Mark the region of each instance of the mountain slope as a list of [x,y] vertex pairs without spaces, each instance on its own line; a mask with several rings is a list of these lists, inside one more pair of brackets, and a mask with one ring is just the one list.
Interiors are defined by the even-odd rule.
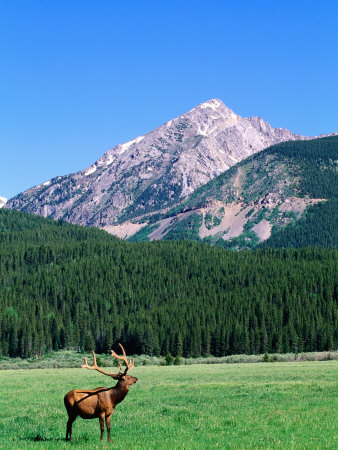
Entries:
[[334,248],[338,249],[338,199],[322,202],[307,208],[300,220],[292,222],[280,230],[272,234],[273,235],[258,246],[261,248],[266,248],[270,247],[279,248],[300,248],[309,246],[313,246],[325,248]]
[[[85,170],[69,175],[56,177],[20,194],[9,201],[6,207],[54,218],[61,218],[73,223],[105,227],[113,233],[119,233],[119,228],[108,228],[144,214],[166,209],[181,201],[199,187],[225,171],[238,162],[271,145],[284,141],[299,139],[308,139],[284,129],[273,128],[259,117],[243,118],[234,113],[219,100],[214,99],[199,105],[190,111],[168,122],[144,136],[139,137],[127,143],[121,144],[105,153],[102,158]],[[137,231],[134,226],[132,233]]]
[[[198,189],[179,206],[163,215],[149,216],[145,227],[133,236],[130,240],[179,239],[205,240],[229,248],[253,248],[287,225],[301,218],[306,208],[319,202],[337,199],[337,186],[338,136],[320,139],[282,143],[267,149],[241,162],[213,180]],[[324,209],[333,213],[331,203]],[[326,219],[322,216],[321,222],[324,228]],[[315,214],[323,211],[315,208]],[[310,245],[315,243],[313,239],[306,245]],[[327,226],[332,227],[330,223],[326,222]]]

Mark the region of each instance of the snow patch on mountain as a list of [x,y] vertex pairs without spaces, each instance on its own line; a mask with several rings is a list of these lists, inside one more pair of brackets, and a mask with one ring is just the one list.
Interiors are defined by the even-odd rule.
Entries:
[[144,136],[140,136],[126,143],[120,144],[120,147],[119,154],[123,154],[125,152],[134,144],[136,144],[140,142],[144,139]]
[[86,176],[93,174],[95,171],[96,173],[97,167],[95,166],[90,167],[85,173],[85,177]]
[[203,126],[198,126],[197,133],[203,136],[207,137],[217,130],[217,127],[212,127],[214,128],[210,129],[209,125],[201,125]]
[[108,166],[114,162],[115,158],[113,155],[109,155],[106,164]]
[[218,109],[220,105],[221,107],[222,102],[221,101],[216,99],[212,99],[212,100],[204,102],[200,106],[202,109],[209,108],[215,111],[217,111],[217,107]]

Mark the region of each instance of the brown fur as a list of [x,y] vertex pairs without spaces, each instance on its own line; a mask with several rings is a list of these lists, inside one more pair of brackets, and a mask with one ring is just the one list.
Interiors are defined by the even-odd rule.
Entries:
[[130,386],[137,382],[137,378],[128,375],[125,373],[135,365],[127,360],[123,349],[124,357],[119,357],[112,352],[113,355],[125,361],[127,366],[124,373],[113,374],[104,372],[96,364],[95,355],[93,351],[94,365],[89,367],[85,358],[84,367],[97,370],[118,380],[118,383],[112,388],[100,387],[90,390],[84,390],[74,389],[67,393],[64,398],[64,403],[67,410],[68,416],[66,435],[66,440],[72,439],[72,424],[78,416],[84,419],[88,419],[99,418],[101,433],[101,440],[103,439],[104,425],[105,420],[108,436],[108,442],[111,442],[110,433],[110,426],[111,416],[117,404],[121,402],[127,394]]

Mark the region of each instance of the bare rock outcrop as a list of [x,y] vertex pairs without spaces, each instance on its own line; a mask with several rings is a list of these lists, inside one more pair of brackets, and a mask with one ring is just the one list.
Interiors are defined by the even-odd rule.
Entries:
[[4,206],[7,202],[7,198],[0,196],[0,208],[4,207]]

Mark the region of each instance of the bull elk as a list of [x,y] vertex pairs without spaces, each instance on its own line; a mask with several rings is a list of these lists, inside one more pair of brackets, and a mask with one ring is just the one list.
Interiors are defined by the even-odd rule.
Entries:
[[[69,418],[67,423],[66,440],[72,439],[72,425],[78,415],[84,419],[88,419],[99,418],[101,433],[101,440],[103,439],[104,427],[104,420],[106,423],[108,438],[108,442],[111,442],[110,435],[110,425],[111,417],[116,405],[124,399],[128,392],[130,386],[137,382],[137,378],[126,374],[134,367],[134,359],[128,360],[123,346],[119,344],[122,350],[123,356],[119,356],[111,349],[111,355],[117,358],[120,367],[119,372],[115,374],[103,371],[100,367],[97,366],[95,354],[93,350],[93,366],[89,366],[86,358],[84,358],[84,363],[81,367],[97,371],[118,381],[116,385],[110,388],[100,387],[90,390],[82,390],[76,389],[67,393],[64,398],[64,402]],[[123,360],[126,366],[124,372],[122,372],[122,367],[119,360]]]

